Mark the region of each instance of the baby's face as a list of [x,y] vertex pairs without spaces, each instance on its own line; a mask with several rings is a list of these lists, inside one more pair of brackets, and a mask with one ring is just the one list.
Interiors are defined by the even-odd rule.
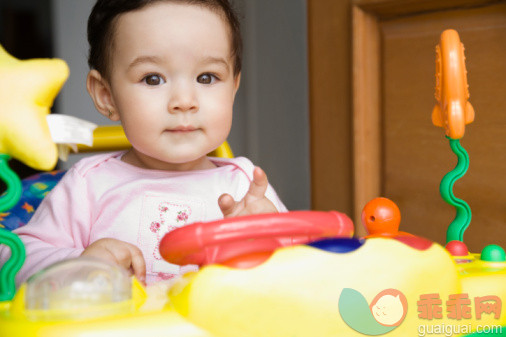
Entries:
[[133,146],[136,155],[140,157],[145,167],[157,169],[198,169],[208,153],[225,141],[231,128],[233,102],[240,78],[233,73],[234,61],[231,54],[229,28],[220,15],[206,8],[194,5],[178,4],[171,2],[158,2],[142,9],[121,15],[117,21],[112,49],[110,81],[113,103],[118,112],[126,134]]

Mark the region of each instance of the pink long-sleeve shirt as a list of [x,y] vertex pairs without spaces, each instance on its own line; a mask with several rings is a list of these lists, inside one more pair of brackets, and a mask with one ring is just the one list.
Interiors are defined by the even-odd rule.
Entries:
[[[251,182],[254,166],[248,159],[241,157],[232,159],[210,158],[217,167],[212,169],[181,172],[144,169],[120,161],[123,151],[93,156],[82,160],[73,166],[51,192],[46,196],[28,224],[16,230],[25,245],[27,255],[26,262],[16,278],[17,285],[25,281],[30,275],[51,264],[58,261],[79,256],[88,245],[102,238],[113,238],[133,244],[140,248],[145,258],[147,271],[146,280],[148,284],[161,279],[165,279],[195,268],[194,266],[179,267],[168,263],[161,258],[158,249],[159,241],[168,231],[194,222],[218,220],[223,217],[217,201],[221,194],[228,193],[236,200],[241,200],[248,190]],[[273,188],[269,185],[266,195],[281,213],[287,210],[276,194]],[[6,248],[0,254],[0,266],[10,254]]]

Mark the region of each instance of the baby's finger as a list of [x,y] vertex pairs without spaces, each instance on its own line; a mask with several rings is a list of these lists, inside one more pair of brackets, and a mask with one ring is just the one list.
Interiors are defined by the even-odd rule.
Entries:
[[222,212],[224,217],[227,217],[232,215],[236,207],[236,203],[232,196],[228,194],[223,194],[219,197],[218,202],[219,206]]
[[131,265],[133,272],[134,276],[142,283],[145,284],[146,274],[146,267],[145,260],[143,256],[142,251],[137,247],[132,245],[130,250],[131,252]]
[[264,171],[259,167],[255,167],[254,171],[253,172],[253,180],[250,185],[250,187],[248,191],[248,195],[254,197],[258,199],[263,198],[267,189],[268,185],[268,180],[266,175]]

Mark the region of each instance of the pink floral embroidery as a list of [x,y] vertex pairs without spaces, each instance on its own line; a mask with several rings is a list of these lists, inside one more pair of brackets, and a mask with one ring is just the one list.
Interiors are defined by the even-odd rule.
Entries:
[[164,201],[158,205],[158,219],[154,219],[151,223],[149,228],[151,232],[155,234],[156,240],[155,248],[153,252],[153,256],[157,261],[162,259],[159,252],[159,247],[160,241],[165,234],[175,229],[186,225],[192,212],[190,207],[188,205],[172,203]]
[[188,214],[184,211],[179,211],[177,217],[177,222],[184,221],[186,221],[188,218]]
[[150,230],[154,233],[157,233],[159,231],[161,226],[159,222],[152,222],[150,226]]
[[160,273],[157,273],[158,280],[168,280],[173,278],[176,276],[173,274],[171,274],[159,272]]

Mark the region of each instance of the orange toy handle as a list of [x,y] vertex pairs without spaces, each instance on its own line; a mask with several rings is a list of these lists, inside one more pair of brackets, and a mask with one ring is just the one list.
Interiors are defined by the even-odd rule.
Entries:
[[465,125],[474,121],[475,114],[472,105],[468,102],[469,96],[467,77],[467,73],[465,64],[464,47],[460,40],[458,33],[454,30],[448,29],[441,34],[440,43],[436,48],[436,89],[435,96],[437,103],[432,112],[432,121],[434,125],[445,128],[446,136],[453,139],[461,139],[464,135],[465,129]]
[[261,214],[224,219],[212,222],[196,223],[176,229],[166,234],[160,242],[160,254],[168,262],[181,265],[191,264],[204,265],[215,263],[222,263],[253,254],[269,253],[281,247],[297,244],[303,244],[323,238],[330,237],[352,237],[354,229],[353,223],[345,214],[337,212],[301,211],[294,211],[285,213]]

